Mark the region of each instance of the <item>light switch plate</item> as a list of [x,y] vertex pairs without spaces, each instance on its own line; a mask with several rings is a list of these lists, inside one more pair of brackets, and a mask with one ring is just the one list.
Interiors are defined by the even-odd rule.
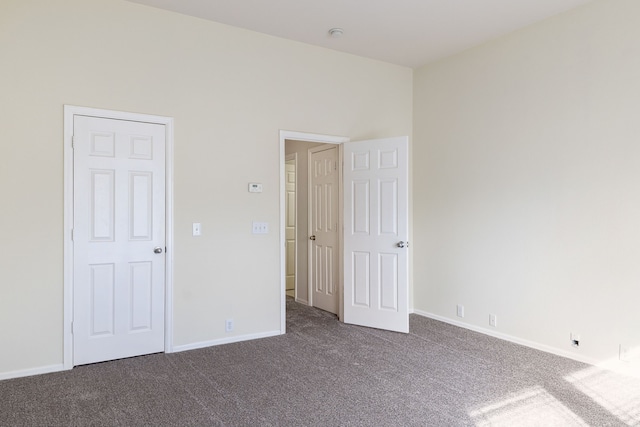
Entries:
[[193,236],[200,236],[202,232],[201,225],[201,223],[193,223],[193,227],[192,230]]
[[268,234],[269,230],[269,226],[268,223],[264,222],[253,222],[252,225],[252,233],[255,234]]

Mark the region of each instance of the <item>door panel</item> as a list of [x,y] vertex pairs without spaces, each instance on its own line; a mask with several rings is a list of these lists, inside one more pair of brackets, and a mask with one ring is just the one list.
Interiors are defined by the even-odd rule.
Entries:
[[[163,125],[81,116],[74,116],[74,202],[73,351],[74,365],[90,363],[164,351],[165,245],[165,130]],[[162,253],[153,253],[156,246]]]
[[328,148],[315,148],[310,150],[310,165],[311,175],[310,179],[311,195],[311,225],[310,234],[316,238],[311,241],[311,258],[310,273],[312,289],[312,305],[335,314],[338,314],[338,283],[339,275],[337,258],[339,241],[338,234],[338,170],[337,166],[338,149],[335,145]]
[[[344,143],[344,206],[345,212],[344,245],[344,322],[408,333],[408,257],[406,245],[408,234],[408,137]],[[399,247],[400,242],[405,243],[404,247]]]
[[90,336],[111,335],[114,333],[114,317],[115,319],[114,306],[115,280],[115,268],[114,264],[105,264],[101,265],[90,265],[90,286],[91,290],[90,297],[90,320],[91,324],[90,329]]

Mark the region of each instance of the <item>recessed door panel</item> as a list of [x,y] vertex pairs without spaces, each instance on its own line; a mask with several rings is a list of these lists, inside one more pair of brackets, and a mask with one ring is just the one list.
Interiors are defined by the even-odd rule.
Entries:
[[153,138],[150,136],[130,136],[130,159],[138,159],[153,160]]
[[89,156],[110,157],[114,157],[115,153],[115,134],[110,132],[97,132],[93,131],[90,133],[89,150]]
[[327,295],[332,296],[335,294],[334,269],[334,248],[330,246],[326,246],[324,249],[323,259],[325,263],[324,267],[323,265],[325,283],[323,288]]
[[398,297],[398,254],[394,253],[380,253],[378,262],[379,268],[379,282],[378,286],[380,294],[379,301],[379,308],[385,310],[397,311],[398,307],[397,303]]
[[359,234],[366,235],[370,234],[370,189],[370,182],[367,180],[353,180],[351,187],[352,201],[351,212],[351,221],[352,225],[351,230],[354,235]]
[[91,202],[90,209],[90,240],[95,241],[114,241],[115,219],[115,199],[115,170],[90,170],[90,176],[91,187],[89,197]]
[[135,262],[129,264],[130,271],[129,280],[131,302],[130,303],[130,331],[139,331],[151,329],[152,313],[153,300],[152,297],[153,288],[152,277],[152,262]]
[[316,184],[318,185],[314,185],[314,202],[313,215],[313,230],[316,234],[320,232],[324,231],[323,210],[323,188],[321,184]]
[[390,149],[388,150],[382,149],[378,151],[379,165],[379,169],[394,169],[398,168],[398,149]]
[[289,192],[286,196],[286,227],[292,228],[295,227],[295,192]]
[[370,307],[370,293],[371,289],[370,274],[370,253],[366,252],[353,252],[351,259],[351,266],[352,276],[348,282],[352,285],[352,305],[363,307]]
[[322,247],[317,245],[314,248],[314,271],[313,269],[315,293],[325,294],[325,286],[323,264],[324,264]]
[[357,151],[357,150],[351,153],[351,169],[354,171],[365,171],[370,169],[370,151]]
[[152,240],[153,187],[152,172],[145,172],[133,171],[129,173],[129,205],[130,211],[128,216],[130,224],[129,223],[130,240]]
[[379,219],[378,223],[380,227],[378,231],[379,235],[397,236],[398,232],[398,193],[398,183],[396,179],[383,179],[379,181],[379,202],[376,210]]
[[90,337],[110,335],[114,334],[114,320],[115,316],[114,309],[115,279],[115,268],[114,264],[105,264],[101,265],[90,265],[90,272]]
[[332,183],[328,183],[324,185],[324,194],[323,225],[323,229],[329,232],[336,232],[337,222],[336,224],[337,219],[335,216],[337,213],[337,206],[335,206],[335,199],[334,188]]

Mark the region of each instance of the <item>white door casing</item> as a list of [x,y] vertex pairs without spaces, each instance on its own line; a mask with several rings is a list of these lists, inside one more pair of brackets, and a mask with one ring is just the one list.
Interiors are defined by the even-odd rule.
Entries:
[[296,289],[296,260],[297,256],[296,251],[296,209],[297,205],[296,198],[296,155],[295,153],[287,157],[285,168],[286,192],[285,196],[286,222],[286,227],[285,231],[286,239],[286,285],[287,295],[291,297],[295,297]]
[[73,284],[73,365],[90,363],[164,351],[165,347],[165,185],[165,125],[76,115],[74,119]]
[[345,323],[404,332],[409,331],[408,302],[408,137],[392,138],[344,143],[344,169],[343,173],[344,187],[344,319]]
[[[281,243],[280,248],[281,293],[280,300],[280,333],[285,335],[286,331],[286,239],[285,231],[286,227],[285,209],[286,209],[285,197],[286,191],[285,185],[286,179],[285,169],[286,155],[285,145],[287,140],[296,141],[304,141],[318,143],[331,144],[339,146],[343,143],[349,141],[348,137],[317,134],[283,130],[280,130],[279,134],[280,168],[280,239]],[[339,199],[339,214],[342,215],[342,196]],[[342,271],[342,256],[339,255],[340,271]],[[310,298],[311,293],[309,289],[308,298]],[[338,297],[342,298],[342,291]],[[342,318],[342,312],[338,315]],[[339,306],[341,309],[342,305],[340,302]]]
[[339,282],[339,234],[338,230],[339,218],[338,212],[339,197],[338,147],[332,145],[310,148],[309,153],[309,237],[309,280],[311,288],[310,298],[313,306],[338,315],[339,303],[338,297],[340,289]]

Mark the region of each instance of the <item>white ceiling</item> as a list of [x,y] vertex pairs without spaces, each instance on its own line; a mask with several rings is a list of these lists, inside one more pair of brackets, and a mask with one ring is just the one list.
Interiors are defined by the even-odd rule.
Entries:
[[[138,3],[165,9],[263,33],[414,68],[485,42],[556,14],[587,3],[593,0],[314,0],[128,0]],[[330,38],[328,30],[335,27],[344,28],[344,35],[338,39]]]

